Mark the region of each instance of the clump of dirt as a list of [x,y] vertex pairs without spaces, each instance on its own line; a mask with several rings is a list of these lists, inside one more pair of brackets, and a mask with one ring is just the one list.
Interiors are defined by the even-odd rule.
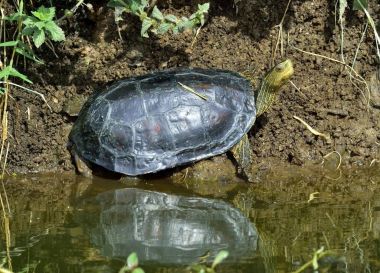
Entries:
[[[252,70],[258,85],[262,77],[271,66],[272,58],[276,62],[283,58],[275,51],[279,28],[288,0],[242,0],[234,1],[212,1],[208,22],[200,31],[192,48],[194,37],[191,33],[145,38],[140,38],[140,22],[131,16],[122,22],[121,41],[115,26],[106,15],[107,31],[100,29],[103,25],[82,17],[84,10],[63,25],[67,32],[66,42],[56,45],[55,54],[45,48],[37,52],[45,61],[44,65],[31,65],[26,71],[34,83],[33,89],[45,94],[52,111],[38,98],[13,88],[13,98],[9,102],[9,141],[8,172],[38,172],[75,170],[67,147],[68,135],[74,120],[65,110],[65,105],[71,98],[79,96],[87,97],[96,90],[118,79],[162,69],[183,66],[229,69],[235,71]],[[335,24],[334,2],[311,1],[292,1],[283,22],[285,57],[292,59],[295,65],[294,86],[289,84],[283,89],[279,100],[270,112],[259,118],[250,133],[257,168],[270,168],[272,160],[299,165],[322,161],[324,156],[334,151],[341,155],[342,165],[368,165],[379,157],[379,146],[380,110],[367,104],[368,95],[362,83],[355,81],[341,63],[301,52],[302,49],[341,61],[339,26]],[[365,79],[369,81],[376,71],[378,66],[372,33],[369,29],[360,45],[354,70]],[[354,58],[366,19],[359,11],[347,14],[344,39],[344,57],[349,62]],[[196,8],[185,3],[173,1],[162,6],[162,11],[183,15],[190,15]],[[298,116],[316,130],[330,136],[329,141],[311,132],[293,116]],[[380,8],[378,3],[370,8],[376,22],[380,21]]]

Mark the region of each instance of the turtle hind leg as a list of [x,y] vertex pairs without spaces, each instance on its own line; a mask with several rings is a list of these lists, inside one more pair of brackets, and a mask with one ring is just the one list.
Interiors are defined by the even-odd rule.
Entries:
[[232,155],[238,166],[238,173],[248,179],[249,183],[253,181],[253,177],[251,168],[253,161],[253,155],[247,134],[246,133],[243,137],[230,151]]

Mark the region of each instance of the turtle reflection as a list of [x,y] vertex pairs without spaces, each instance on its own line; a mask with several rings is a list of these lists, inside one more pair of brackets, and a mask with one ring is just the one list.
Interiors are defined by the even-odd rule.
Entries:
[[98,223],[92,223],[89,227],[91,240],[100,250],[102,255],[115,258],[125,258],[133,251],[137,252],[139,259],[146,262],[155,262],[163,264],[188,264],[196,261],[204,254],[210,252],[210,259],[219,251],[223,249],[230,251],[230,258],[252,256],[257,246],[257,230],[242,213],[225,202],[218,200],[194,197],[188,197],[130,188],[126,188],[99,194],[96,198],[96,203],[100,208],[100,214]]

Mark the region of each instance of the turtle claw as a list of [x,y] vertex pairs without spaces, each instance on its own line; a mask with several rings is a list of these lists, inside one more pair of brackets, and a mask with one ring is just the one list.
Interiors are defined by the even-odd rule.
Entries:
[[89,167],[87,163],[80,158],[77,153],[73,152],[73,155],[76,168],[79,174],[80,174],[88,178],[92,178],[92,171]]
[[253,182],[253,175],[251,171],[252,168],[253,156],[249,141],[247,134],[245,134],[242,138],[231,150],[231,152],[235,160],[238,165],[238,174],[239,174],[245,177],[249,182]]

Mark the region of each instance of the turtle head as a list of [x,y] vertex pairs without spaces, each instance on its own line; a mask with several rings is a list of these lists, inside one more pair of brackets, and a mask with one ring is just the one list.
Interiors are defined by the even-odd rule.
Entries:
[[280,88],[286,83],[287,83],[294,72],[293,67],[292,61],[288,59],[278,64],[269,71],[264,78],[261,84],[261,86],[257,94],[256,100],[256,104],[257,116],[259,116],[268,110],[276,99],[278,95]]

